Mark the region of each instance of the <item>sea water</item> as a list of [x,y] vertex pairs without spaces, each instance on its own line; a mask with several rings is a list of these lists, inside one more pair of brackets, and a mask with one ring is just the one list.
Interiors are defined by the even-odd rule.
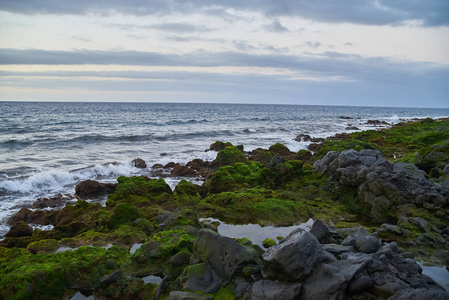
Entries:
[[[293,139],[300,134],[307,134],[313,137],[327,137],[338,133],[356,131],[348,127],[356,127],[360,130],[374,128],[366,124],[369,119],[394,123],[415,118],[437,118],[449,116],[449,109],[392,108],[285,105],[146,103],[53,103],[31,102],[0,102],[0,239],[10,227],[6,225],[7,218],[24,206],[29,206],[39,197],[49,197],[59,194],[73,194],[77,183],[89,179],[104,182],[115,182],[118,176],[149,175],[151,166],[156,163],[165,164],[171,161],[184,164],[195,158],[212,161],[217,153],[213,151],[205,151],[214,142],[218,140],[244,146],[246,152],[259,147],[266,148],[280,141],[295,152],[308,146],[308,142],[298,142]],[[137,157],[147,161],[148,169],[136,169],[131,162]],[[181,179],[168,177],[167,182],[173,187]]]

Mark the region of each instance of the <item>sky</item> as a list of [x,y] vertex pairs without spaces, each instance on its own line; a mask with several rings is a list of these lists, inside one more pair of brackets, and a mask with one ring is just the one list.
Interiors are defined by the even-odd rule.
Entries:
[[83,0],[71,1],[49,0],[0,0],[0,101],[80,101],[251,103],[449,108],[449,0],[245,0],[149,0]]

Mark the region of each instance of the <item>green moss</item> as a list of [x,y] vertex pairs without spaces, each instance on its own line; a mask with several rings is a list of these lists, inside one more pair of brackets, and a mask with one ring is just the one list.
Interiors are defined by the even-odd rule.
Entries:
[[228,285],[225,287],[221,287],[219,291],[216,292],[213,296],[214,299],[227,300],[234,300],[235,298],[233,291],[234,290],[232,285]]
[[244,162],[248,161],[244,153],[236,147],[232,146],[228,146],[223,150],[219,151],[215,160],[215,163],[220,166],[231,165],[231,166],[238,162]]
[[276,245],[276,243],[273,239],[269,238],[266,238],[262,243],[262,245],[266,248],[272,247],[272,246]]
[[152,204],[152,202],[157,202],[157,198],[166,195],[171,195],[172,191],[169,185],[162,179],[150,179],[144,176],[130,177],[121,176],[117,179],[118,183],[116,190],[113,194],[108,195],[107,206],[113,206],[120,202],[125,202],[140,206],[148,206]]
[[150,240],[157,242],[159,246],[157,257],[169,258],[179,252],[185,250],[191,252],[193,251],[193,245],[196,237],[189,234],[183,229],[174,229],[170,230],[165,230],[161,232],[157,233],[152,236]]
[[113,213],[108,223],[109,228],[117,228],[122,224],[130,223],[136,219],[138,218],[138,211],[136,207],[130,204],[126,203],[118,203],[114,208]]
[[59,247],[58,241],[57,241],[53,239],[45,239],[47,240],[42,240],[30,243],[27,248],[27,250],[34,254],[35,254],[39,252],[48,253],[52,253],[56,251]]
[[269,147],[269,151],[274,154],[277,155],[279,155],[287,158],[288,157],[292,154],[290,150],[284,145],[281,143],[277,143]]

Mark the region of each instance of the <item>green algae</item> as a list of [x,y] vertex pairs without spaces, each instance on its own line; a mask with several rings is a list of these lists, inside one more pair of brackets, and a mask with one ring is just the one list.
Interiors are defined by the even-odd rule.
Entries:
[[228,146],[223,150],[219,151],[215,160],[215,163],[220,166],[230,165],[234,165],[235,163],[242,162],[246,162],[247,158],[245,154],[241,150],[234,146]]

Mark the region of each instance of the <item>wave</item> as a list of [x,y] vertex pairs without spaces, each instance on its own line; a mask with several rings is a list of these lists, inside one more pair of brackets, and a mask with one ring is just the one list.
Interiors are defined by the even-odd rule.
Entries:
[[128,176],[138,173],[139,170],[132,165],[130,161],[125,163],[111,163],[103,165],[97,165],[73,171],[61,170],[53,170],[38,172],[30,176],[11,179],[7,178],[0,181],[0,191],[7,194],[9,193],[32,194],[63,193],[68,192],[68,188],[72,188],[78,183],[85,180],[97,180],[100,178],[116,178],[123,175]]
[[206,119],[199,120],[191,119],[189,120],[174,120],[166,122],[165,123],[164,125],[177,125],[194,124],[209,123],[210,121]]
[[30,140],[24,140],[10,139],[0,143],[0,149],[15,150],[20,150],[25,148],[33,144],[34,142]]

